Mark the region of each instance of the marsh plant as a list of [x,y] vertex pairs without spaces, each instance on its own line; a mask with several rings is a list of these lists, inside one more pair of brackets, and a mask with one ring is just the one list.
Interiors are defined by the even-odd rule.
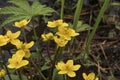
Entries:
[[[7,2],[14,4],[13,6],[7,6],[3,8],[0,9],[0,15],[9,15],[1,25],[0,27],[3,28],[9,24],[10,25],[14,28],[18,28],[16,32],[14,32],[7,27],[5,29],[5,34],[1,34],[0,37],[0,79],[5,80],[57,80],[78,80],[77,77],[81,76],[82,77],[78,79],[89,80],[100,80],[99,77],[98,73],[93,71],[87,73],[81,70],[85,67],[89,67],[94,64],[89,60],[89,54],[91,54],[90,45],[91,47],[91,42],[98,26],[103,16],[105,11],[107,8],[110,1],[111,0],[104,0],[104,3],[99,13],[93,28],[90,32],[90,28],[89,24],[82,23],[80,19],[79,20],[82,9],[84,0],[79,0],[76,4],[76,8],[73,21],[71,22],[66,22],[64,19],[64,6],[65,0],[61,0],[61,12],[58,12],[61,18],[53,20],[47,19],[47,23],[46,24],[48,31],[44,31],[44,33],[39,36],[38,36],[35,28],[35,24],[33,24],[35,19],[41,16],[43,17],[50,18],[47,16],[51,16],[53,12],[55,13],[57,12],[53,9],[44,5],[43,5],[36,0],[34,0],[31,6],[27,0],[10,0]],[[81,32],[85,30],[88,30],[89,34],[88,33],[88,37],[86,37],[86,42],[84,50],[80,52],[77,56],[74,54],[77,48],[79,42],[80,41],[75,38],[80,36]],[[25,28],[32,24],[32,29],[35,39],[31,39],[27,38],[26,30],[27,29]],[[4,48],[9,45],[13,45],[12,46],[9,51],[10,57],[5,61],[5,54]],[[35,51],[31,51],[32,47],[35,47]],[[67,53],[68,57],[64,57]],[[33,38],[31,35],[29,36]],[[19,37],[22,36],[23,38]],[[44,44],[45,46],[42,45]]]

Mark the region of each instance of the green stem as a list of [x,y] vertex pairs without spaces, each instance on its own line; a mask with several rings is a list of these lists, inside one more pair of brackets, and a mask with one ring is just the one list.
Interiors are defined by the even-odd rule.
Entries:
[[67,76],[68,75],[64,74],[64,78],[66,79],[63,80],[67,80]]
[[55,61],[53,63],[54,65],[52,66],[54,66],[59,53],[60,47],[58,47],[55,54],[53,61]]
[[22,80],[23,80],[22,77],[22,71],[21,70],[23,69],[18,69],[20,70],[16,70],[18,71],[19,79]]
[[[77,27],[77,26],[80,16],[82,10],[83,2],[85,0],[78,0],[76,9],[73,22],[73,27],[72,27],[75,31]],[[70,42],[71,48],[74,43],[74,37]]]
[[40,54],[41,48],[39,44],[39,39],[36,32],[34,22],[33,18],[31,21],[32,22],[33,32],[35,39],[37,45],[36,46],[37,55],[38,53],[40,57],[39,56],[39,60],[41,60],[43,58],[41,52]]
[[88,39],[86,45],[86,52],[89,53],[90,53],[90,45],[96,31],[96,29],[97,29],[99,24],[101,20],[104,15],[104,13],[107,8],[109,4],[110,0],[105,0],[105,1],[102,7],[98,16],[96,20],[96,23],[94,25],[94,29],[93,30],[88,37]]
[[51,75],[48,77],[50,77],[49,80],[52,80],[53,72],[55,65],[57,57],[59,53],[60,47],[58,47],[55,53],[52,66],[50,71]]
[[63,19],[64,13],[64,6],[65,0],[62,0],[61,3],[61,11],[60,18]]
[[49,40],[47,43],[47,52],[49,59],[51,63],[52,66],[53,64],[53,62],[51,57],[51,53],[49,52],[50,50]]
[[38,39],[38,37],[34,26],[34,22],[33,25],[33,31],[36,42]]
[[78,0],[76,9],[74,18],[73,25],[73,29],[75,29],[76,31],[76,29],[80,15],[82,10],[83,2],[85,0]]
[[[37,66],[32,60],[31,61],[33,65],[35,68],[38,71],[39,75],[41,75],[42,78],[43,78],[44,80],[47,80],[47,78],[42,73]],[[40,77],[40,76],[39,77]]]
[[32,68],[30,64],[28,64],[29,73],[30,77],[31,80],[33,80],[32,71],[31,73],[32,69],[30,68]]
[[7,72],[9,79],[10,80],[12,80],[10,73],[5,63],[4,64],[5,68]]

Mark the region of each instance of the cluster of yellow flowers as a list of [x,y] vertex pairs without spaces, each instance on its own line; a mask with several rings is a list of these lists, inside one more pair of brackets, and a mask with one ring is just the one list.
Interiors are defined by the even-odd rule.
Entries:
[[4,77],[6,73],[7,72],[3,69],[1,69],[0,72],[0,78]]
[[[16,53],[11,56],[13,57],[8,59],[9,65],[8,66],[9,68],[13,68],[17,69],[28,64],[29,62],[27,60],[23,60],[24,57],[27,58],[31,57],[30,56],[30,50],[29,49],[34,45],[34,41],[32,41],[29,43],[26,42],[24,43],[17,38],[19,37],[21,32],[19,31],[18,31],[14,33],[11,31],[9,29],[5,35],[0,35],[0,46],[3,46],[8,45],[6,44],[10,42],[12,45],[15,45],[17,49]],[[25,27],[28,23],[28,21],[27,20],[23,20],[19,22],[15,22],[15,26],[19,28],[23,28],[24,25]]]
[[[74,71],[80,70],[78,69],[82,66],[78,64],[76,65],[72,65],[74,64],[73,60],[69,60],[65,63],[62,61],[58,62],[57,65],[55,65],[57,69],[58,71],[59,69],[58,74],[66,74],[70,77],[75,77],[76,75],[76,73]],[[86,73],[84,73],[82,75],[84,79],[85,80],[99,80],[99,78],[94,75],[96,74],[92,72],[87,75]]]
[[46,34],[42,34],[41,36],[43,39],[43,41],[54,40],[59,47],[64,47],[68,42],[69,41],[71,40],[71,37],[74,37],[79,35],[79,33],[76,33],[74,29],[73,31],[72,27],[71,29],[67,23],[63,22],[63,20],[59,19],[61,20],[52,21],[48,21],[47,27],[48,26],[50,28],[57,28],[57,31],[54,36],[52,32],[51,34],[51,32]]

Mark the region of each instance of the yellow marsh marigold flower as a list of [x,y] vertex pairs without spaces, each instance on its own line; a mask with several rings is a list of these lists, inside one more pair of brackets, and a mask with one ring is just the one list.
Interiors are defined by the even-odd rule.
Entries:
[[6,72],[4,69],[1,69],[0,72],[0,78],[5,76]]
[[5,36],[8,37],[10,43],[11,41],[11,44],[14,40],[18,40],[17,39],[20,35],[20,33],[22,32],[18,31],[14,33],[13,33],[9,30],[8,30]]
[[58,65],[57,63],[56,67],[59,71],[58,74],[66,74],[70,77],[75,77],[76,75],[76,73],[74,71],[80,70],[78,69],[82,66],[78,64],[79,65],[73,65],[73,60],[69,60],[65,63],[61,61],[62,62],[58,62]]
[[31,20],[28,21],[24,19],[25,20],[18,21],[20,22],[15,22],[14,26],[20,28],[25,27],[30,21]]
[[64,47],[68,42],[68,40],[64,39],[66,38],[60,37],[59,38],[56,36],[54,36],[54,40],[56,44],[60,47]]
[[17,69],[27,65],[29,62],[27,60],[23,60],[23,58],[25,54],[22,50],[18,51],[17,50],[16,54],[13,54],[12,58],[9,58],[8,61],[9,63],[8,68],[13,68]]
[[49,32],[51,33],[43,34],[40,36],[44,39],[42,40],[45,41],[52,40],[54,36],[53,37],[53,33]]
[[6,36],[0,35],[0,46],[3,46],[7,44],[9,40]]
[[64,22],[62,21],[64,20],[58,19],[60,20],[52,21],[48,21],[48,22],[47,26],[51,28],[53,28],[61,26],[68,26],[68,24]]
[[15,40],[17,41],[13,41],[12,44],[16,46],[18,50],[23,50],[25,52],[25,56],[23,57],[29,58],[30,56],[30,50],[29,49],[34,45],[34,41],[32,41],[29,43],[24,43],[19,40]]
[[86,73],[84,73],[82,74],[84,79],[85,80],[99,80],[99,78],[97,76],[95,79],[95,73],[92,72],[87,75]]
[[71,40],[71,37],[78,36],[79,34],[80,33],[76,33],[75,30],[72,29],[68,27],[66,27],[60,26],[62,27],[58,27],[58,32],[56,34],[63,37],[67,40]]

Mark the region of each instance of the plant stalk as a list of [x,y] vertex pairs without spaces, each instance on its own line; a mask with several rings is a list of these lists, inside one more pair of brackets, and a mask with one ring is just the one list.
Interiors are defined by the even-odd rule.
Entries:
[[49,80],[52,80],[53,72],[53,71],[55,67],[56,60],[59,54],[60,47],[58,47],[55,53],[52,66],[50,71],[51,73]]
[[[76,30],[77,26],[80,16],[82,10],[83,2],[85,0],[78,0],[76,9],[74,17],[73,24],[72,28],[75,30]],[[71,47],[74,43],[74,38],[73,38],[70,43]]]
[[82,10],[83,2],[85,0],[78,0],[76,9],[73,22],[73,29],[75,29],[76,31],[77,26],[80,16]]
[[61,11],[60,18],[63,19],[64,13],[64,6],[65,0],[62,0],[61,3]]
[[86,45],[86,52],[89,53],[90,53],[90,45],[96,31],[101,20],[104,15],[105,12],[109,4],[110,0],[105,0],[105,1],[102,7],[98,16],[96,20],[96,24],[95,22],[93,30],[88,37]]

